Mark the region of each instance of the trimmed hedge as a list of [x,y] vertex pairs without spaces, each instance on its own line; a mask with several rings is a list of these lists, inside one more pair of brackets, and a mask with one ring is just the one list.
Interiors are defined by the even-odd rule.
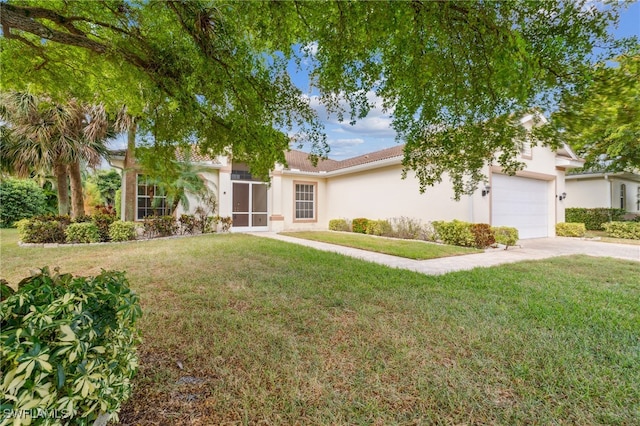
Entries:
[[565,222],[570,223],[584,223],[587,230],[603,230],[603,224],[613,221],[617,221],[623,218],[626,212],[622,209],[608,208],[565,208]]
[[581,223],[556,223],[556,235],[566,237],[584,237],[586,230],[585,224]]
[[475,245],[476,248],[483,249],[491,246],[496,243],[494,232],[489,224],[481,223],[477,223],[471,225],[471,231],[474,237]]
[[505,251],[510,246],[515,246],[519,238],[519,234],[517,228],[502,226],[504,227],[492,227],[495,237],[496,242],[500,244],[505,245]]
[[128,241],[136,239],[136,225],[134,222],[116,221],[110,225],[109,230],[109,236],[111,241],[116,242]]
[[355,233],[360,233],[365,234],[367,230],[367,227],[369,220],[365,218],[356,218],[352,220],[352,231]]
[[66,243],[66,235],[65,231],[67,224],[61,221],[55,220],[49,220],[31,219],[33,220],[20,221],[18,228],[20,240],[24,243],[57,243],[62,244]]
[[436,221],[432,222],[437,238],[446,244],[467,247],[475,247],[475,238],[471,229],[472,225],[471,223],[457,220],[454,220],[449,222],[445,221]]
[[97,225],[92,222],[85,222],[81,223],[72,223],[65,229],[66,241],[69,243],[95,243],[101,241],[99,230]]
[[0,363],[3,379],[0,383],[5,413],[15,410],[29,417],[41,413],[55,413],[59,419],[41,417],[23,418],[20,424],[57,424],[90,425],[100,415],[106,414],[116,422],[121,405],[131,394],[131,380],[138,367],[137,345],[140,341],[135,324],[141,313],[138,296],[130,290],[124,272],[104,271],[96,277],[74,277],[69,274],[51,274],[46,267],[39,274],[21,281],[16,292],[4,282],[0,282],[2,301],[0,308],[1,349]]
[[367,222],[366,234],[380,236],[388,236],[392,235],[392,226],[388,220],[371,220]]
[[336,231],[351,232],[351,224],[345,219],[333,219],[329,221],[329,223],[328,230]]
[[640,222],[621,222],[618,221],[609,223],[603,225],[605,230],[610,237],[628,239],[640,239]]

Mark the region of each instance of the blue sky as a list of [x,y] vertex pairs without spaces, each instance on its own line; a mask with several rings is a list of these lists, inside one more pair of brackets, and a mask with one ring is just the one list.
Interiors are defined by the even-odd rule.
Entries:
[[[318,113],[325,126],[325,130],[331,150],[328,157],[339,160],[356,156],[396,145],[395,133],[391,126],[391,117],[379,108],[371,110],[366,118],[358,120],[354,126],[349,124],[348,116],[345,122],[340,122],[335,115],[328,115],[315,97],[316,93],[309,93],[309,82],[306,72],[296,72],[296,67],[292,64],[290,69],[294,83],[311,97],[311,104]],[[640,2],[636,1],[621,12],[618,27],[610,29],[617,38],[633,36],[640,36]],[[114,149],[126,147],[126,138],[119,138],[110,146]],[[372,94],[369,100],[379,102]]]

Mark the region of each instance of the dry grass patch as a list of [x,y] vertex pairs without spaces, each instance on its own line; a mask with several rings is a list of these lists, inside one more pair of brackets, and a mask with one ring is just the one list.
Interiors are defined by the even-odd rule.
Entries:
[[64,271],[80,274],[102,267],[126,270],[132,287],[140,294],[143,303],[141,364],[132,398],[121,413],[122,425],[296,424],[323,425],[350,424],[640,424],[640,266],[635,262],[585,257],[574,257],[522,263],[432,277],[389,268],[334,254],[271,240],[235,234],[118,245],[49,249],[16,247],[14,231],[1,230],[2,274],[12,282],[23,277],[30,267],[60,265]]

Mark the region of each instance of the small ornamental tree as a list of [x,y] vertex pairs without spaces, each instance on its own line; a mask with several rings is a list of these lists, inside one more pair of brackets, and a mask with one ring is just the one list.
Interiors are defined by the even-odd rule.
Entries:
[[28,218],[45,213],[47,202],[44,191],[34,182],[30,180],[7,179],[0,182],[0,227],[13,227],[13,223],[22,219]]

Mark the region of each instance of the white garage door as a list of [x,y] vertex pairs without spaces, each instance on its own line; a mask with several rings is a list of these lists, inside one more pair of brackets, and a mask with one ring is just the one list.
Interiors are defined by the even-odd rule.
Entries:
[[508,226],[518,228],[520,239],[547,237],[549,216],[548,209],[548,182],[542,180],[497,174],[493,174],[491,183],[492,203],[492,226]]

